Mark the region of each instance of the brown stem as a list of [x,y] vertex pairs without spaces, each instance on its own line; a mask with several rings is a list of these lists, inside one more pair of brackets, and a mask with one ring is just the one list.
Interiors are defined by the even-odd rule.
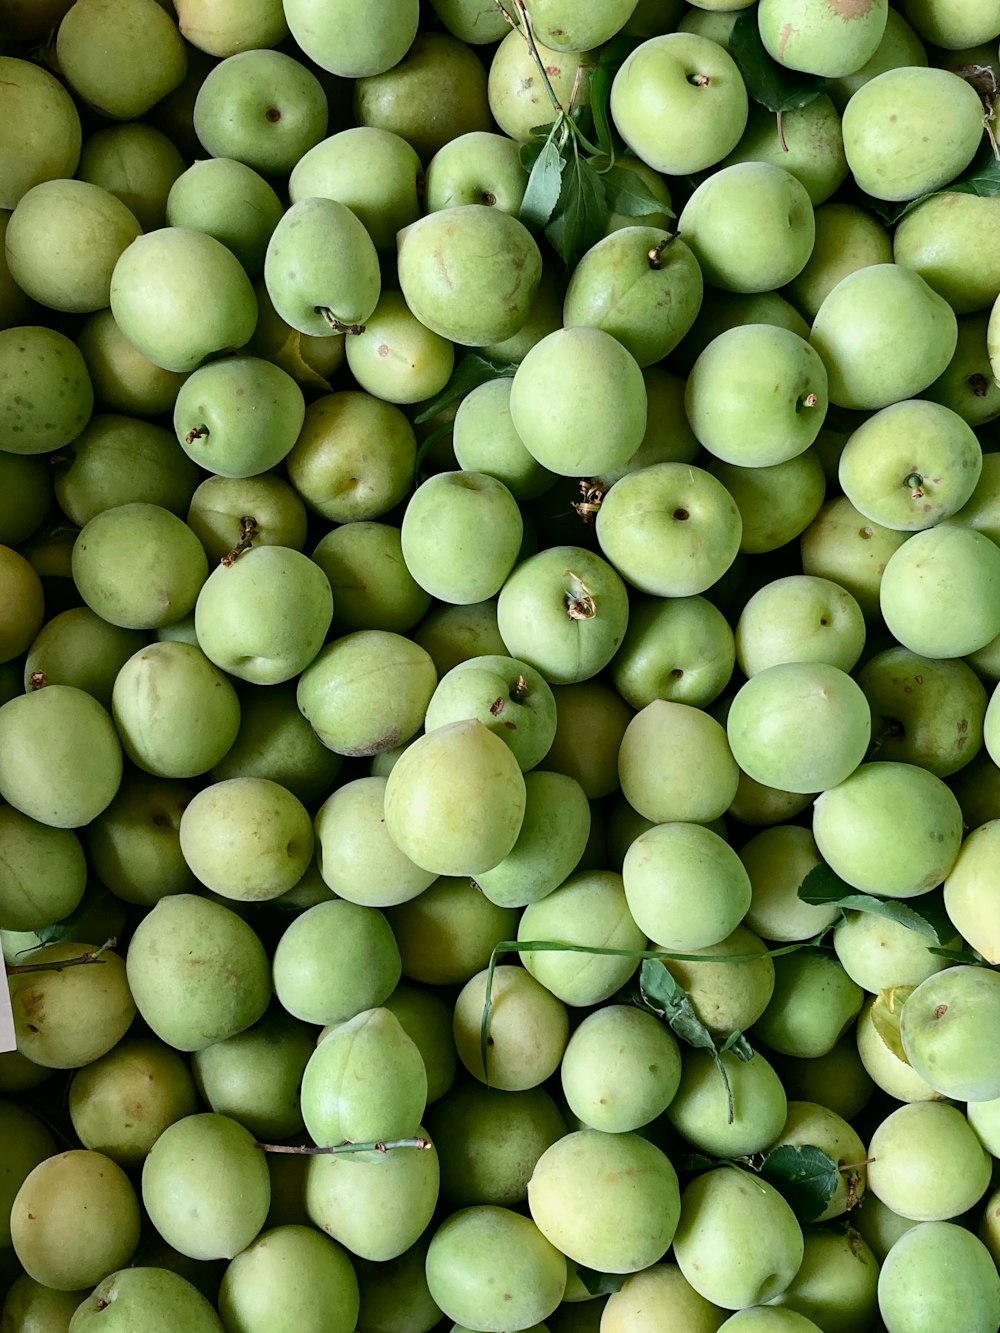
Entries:
[[431,1141],[421,1138],[410,1138],[397,1140],[356,1143],[348,1141],[329,1146],[269,1144],[258,1142],[256,1146],[265,1152],[302,1155],[336,1155],[372,1151],[384,1154],[393,1149],[402,1148],[412,1148],[420,1150],[429,1150],[432,1146]]
[[21,975],[40,972],[60,972],[68,968],[76,966],[102,963],[105,961],[101,956],[103,952],[114,947],[117,942],[116,937],[111,937],[101,946],[82,955],[59,961],[19,964],[6,966],[6,975]]
[[240,521],[241,525],[241,533],[237,545],[219,560],[222,566],[228,568],[232,566],[239,557],[252,547],[253,539],[259,535],[259,528],[256,519],[252,516],[243,516]]

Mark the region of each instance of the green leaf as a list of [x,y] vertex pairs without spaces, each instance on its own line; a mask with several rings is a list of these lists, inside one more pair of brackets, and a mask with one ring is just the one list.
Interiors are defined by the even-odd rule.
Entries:
[[838,1165],[825,1151],[812,1145],[782,1145],[767,1154],[760,1167],[760,1175],[777,1189],[790,1205],[801,1223],[813,1222],[822,1214],[837,1188],[840,1178]]
[[851,894],[839,900],[838,904],[844,911],[859,911],[880,916],[912,929],[937,943],[941,942],[935,926],[911,906],[897,900],[883,900],[867,894]]
[[970,166],[958,180],[949,184],[942,192],[947,193],[957,192],[974,194],[980,197],[992,197],[1000,193],[1000,164],[990,143],[986,141]]
[[740,71],[750,97],[773,112],[795,109],[806,105],[825,92],[826,83],[824,79],[806,75],[785,68],[772,59],[764,47],[759,34],[756,6],[740,14],[733,26],[729,42],[729,51]]
[[[933,954],[947,959],[951,962],[993,968],[977,951],[967,949],[943,947],[929,947],[928,951]],[[991,970],[999,970],[995,968]]]
[[458,361],[448,382],[440,394],[426,404],[414,420],[416,424],[423,424],[453,403],[465,397],[468,392],[482,384],[494,379],[513,376],[517,365],[492,361],[476,353],[467,353]]
[[612,74],[607,67],[599,64],[591,76],[590,109],[601,152],[613,160],[615,154],[614,141],[611,126],[609,109]]
[[741,1030],[737,1029],[730,1033],[719,1049],[720,1055],[729,1051],[733,1052],[741,1062],[747,1063],[754,1058],[755,1053],[749,1042]]
[[[98,884],[89,884],[76,908],[60,921],[40,927],[35,933],[42,944],[67,940],[72,941],[77,939],[79,923],[94,909],[111,900],[110,891]],[[83,943],[93,943],[86,939]]]
[[606,195],[609,212],[615,212],[631,217],[640,217],[655,213],[664,213],[669,217],[675,217],[675,212],[648,190],[637,173],[619,165],[613,165],[600,172],[605,185]]
[[608,207],[603,179],[587,160],[575,153],[562,173],[562,188],[557,209],[545,231],[546,236],[567,267],[572,269],[585,252],[603,236],[608,218]]
[[566,164],[559,151],[553,138],[548,139],[532,166],[519,212],[519,220],[531,228],[542,229],[548,223],[559,201],[562,185],[562,173]]
[[604,1273],[581,1266],[576,1266],[576,1274],[588,1292],[594,1296],[605,1294],[612,1294],[620,1290],[627,1274],[618,1274]]
[[661,1015],[679,1038],[693,1047],[715,1050],[714,1037],[698,1018],[686,993],[666,967],[653,960],[644,960],[640,970],[640,991],[648,1006]]
[[695,1152],[682,1154],[671,1154],[671,1160],[679,1172],[684,1171],[699,1172],[710,1169],[718,1165],[716,1160],[702,1153]]
[[855,889],[839,878],[825,862],[819,862],[804,878],[798,889],[798,896],[801,901],[813,905],[822,905],[833,902],[838,902],[844,898],[855,894]]
[[874,999],[870,1012],[870,1019],[877,1034],[888,1048],[899,1060],[908,1065],[909,1061],[902,1043],[900,1025],[903,1006],[915,987],[906,985],[884,988]]

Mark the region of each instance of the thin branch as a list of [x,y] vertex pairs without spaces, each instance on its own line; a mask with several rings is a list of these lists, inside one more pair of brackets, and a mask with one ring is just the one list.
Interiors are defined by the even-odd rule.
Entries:
[[101,946],[82,955],[63,960],[57,961],[10,965],[5,968],[7,976],[44,972],[60,972],[70,967],[94,964],[103,964],[106,960],[101,956],[106,950],[114,948],[117,942],[116,937],[111,937]]
[[325,1146],[268,1144],[258,1142],[256,1146],[266,1152],[302,1155],[343,1155],[371,1150],[384,1155],[391,1150],[401,1148],[411,1148],[421,1150],[428,1150],[433,1146],[429,1140],[420,1137],[385,1141],[359,1142],[345,1141],[335,1145]]

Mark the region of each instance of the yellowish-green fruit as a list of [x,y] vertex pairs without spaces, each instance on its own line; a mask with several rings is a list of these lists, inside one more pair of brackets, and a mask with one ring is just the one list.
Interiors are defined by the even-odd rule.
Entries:
[[895,1212],[917,1221],[939,1221],[957,1217],[978,1203],[990,1184],[991,1160],[959,1108],[942,1102],[921,1101],[899,1107],[883,1119],[870,1138],[868,1146],[868,1188]]
[[601,1318],[601,1333],[716,1333],[728,1313],[714,1305],[695,1291],[674,1262],[662,1262],[625,1278],[620,1288],[609,1296]]
[[944,884],[944,902],[949,918],[962,937],[990,963],[1000,963],[1000,875],[998,871],[1000,852],[1000,819],[988,821],[973,829],[963,842],[956,860]]
[[292,1225],[268,1229],[229,1263],[220,1286],[218,1307],[226,1323],[244,1333],[342,1333],[354,1333],[359,1306],[358,1284],[350,1259],[341,1247],[312,1227]]
[[32,1061],[47,1068],[76,1069],[89,1064],[112,1049],[124,1034],[135,1016],[136,1008],[126,977],[125,965],[119,955],[108,950],[100,952],[101,964],[49,970],[44,964],[56,964],[93,952],[88,944],[60,939],[20,955],[17,962],[42,965],[38,970],[10,977],[11,1006],[18,1049]]
[[574,1262],[604,1272],[635,1273],[659,1261],[671,1244],[680,1214],[680,1196],[676,1173],[666,1154],[649,1141],[634,1133],[609,1133],[587,1128],[564,1136],[540,1157],[528,1186],[528,1202],[533,1220],[545,1237]]
[[128,1262],[138,1244],[140,1219],[137,1195],[123,1170],[103,1154],[74,1148],[45,1159],[27,1175],[14,1200],[11,1212],[11,1233],[14,1250],[28,1275],[44,1285],[62,1291],[76,1291],[91,1287]]
[[188,67],[185,43],[171,15],[153,0],[76,0],[59,27],[56,40],[57,66],[74,92],[89,106],[113,120],[132,120],[140,117],[181,83]]
[[864,0],[848,9],[827,4],[824,0],[763,0],[758,9],[758,27],[763,45],[772,58],[787,68],[823,77],[841,77],[855,72],[874,54],[882,38],[886,23],[887,0]]

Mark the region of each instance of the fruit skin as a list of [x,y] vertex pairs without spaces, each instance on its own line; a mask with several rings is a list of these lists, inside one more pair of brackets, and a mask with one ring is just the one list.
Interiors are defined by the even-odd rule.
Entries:
[[944,885],[944,904],[950,920],[968,944],[982,953],[988,963],[1000,964],[1000,842],[1000,817],[982,823],[967,835],[958,856]]
[[826,78],[836,78],[852,74],[863,66],[878,49],[886,26],[887,0],[863,0],[849,6],[806,0],[762,0],[757,15],[759,32],[764,48],[775,61],[788,69],[801,71]]
[[173,1333],[181,1327],[187,1333],[223,1333],[223,1326],[214,1308],[195,1286],[177,1273],[159,1266],[134,1266],[112,1273],[99,1283],[74,1312],[69,1327],[72,1333],[130,1333],[140,1324],[145,1333]]
[[13,210],[22,196],[32,187],[45,180],[70,178],[74,175],[80,158],[82,131],[75,103],[60,81],[37,63],[0,54],[0,82],[4,88],[5,112],[0,142],[0,209]]
[[513,216],[482,204],[467,204],[427,214],[399,232],[397,239],[397,272],[403,296],[416,317],[435,333],[462,345],[476,346],[505,340],[517,333],[527,318],[541,278],[542,256],[537,244],[525,226]]
[[1000,549],[989,537],[974,529],[942,524],[911,535],[887,560],[879,590],[880,609],[888,630],[906,649],[931,658],[965,657],[990,643],[1000,632]]
[[55,54],[60,72],[75,93],[89,106],[111,119],[126,121],[139,118],[181,83],[187,71],[187,48],[170,13],[152,0],[76,0],[61,22],[56,35]]
[[[745,129],[749,104],[745,85],[733,58],[717,43],[698,35],[678,32],[647,39],[626,58],[613,81],[609,108],[616,128],[636,156],[653,168],[670,176],[681,176],[700,171],[722,160],[737,144]],[[705,77],[699,82],[691,76],[692,70]]]
[[94,406],[94,390],[84,358],[76,344],[56,330],[37,325],[0,329],[0,450],[18,455],[33,455],[49,453],[69,443],[86,427]]
[[395,66],[405,55],[416,34],[419,15],[419,0],[372,0],[360,6],[353,0],[285,0],[283,7],[287,24],[297,45],[319,67],[343,78],[355,79],[383,72]]
[[914,1070],[943,1096],[965,1102],[989,1101],[1000,1097],[1000,1057],[994,1037],[1000,1023],[1000,974],[977,966],[962,965],[945,969],[924,980],[906,999],[899,1027],[904,1050]]
[[955,1106],[942,1101],[916,1101],[894,1109],[878,1124],[868,1143],[867,1187],[894,1212],[917,1221],[939,1221],[961,1216],[984,1196],[990,1183],[992,1161],[963,1113]]
[[929,1221],[912,1228],[897,1240],[883,1261],[878,1282],[878,1306],[888,1333],[937,1333],[955,1319],[957,1311],[961,1311],[962,1328],[969,1333],[992,1333],[1000,1324],[1000,1277],[985,1245],[967,1228],[945,1221]]

